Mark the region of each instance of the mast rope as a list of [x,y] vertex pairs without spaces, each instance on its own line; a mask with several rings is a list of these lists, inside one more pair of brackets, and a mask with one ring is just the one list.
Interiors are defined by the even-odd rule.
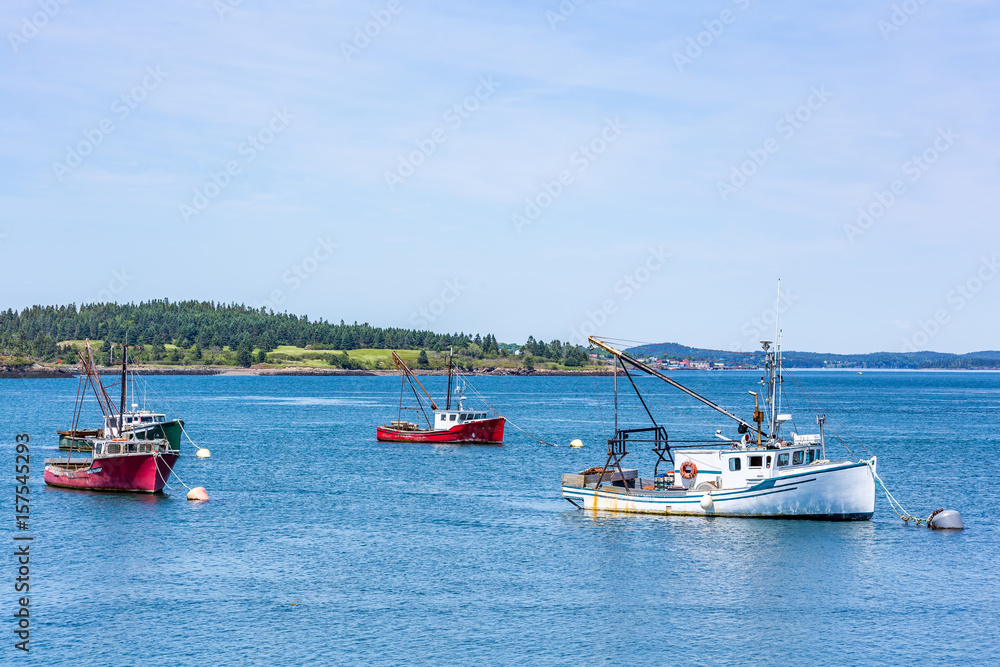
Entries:
[[[508,417],[503,417],[505,421],[519,431],[542,444],[553,447],[558,447],[558,445],[541,439],[525,430],[520,427]],[[501,416],[497,410],[484,398],[469,381],[469,377],[465,375],[456,374],[461,376],[466,384],[476,395],[497,417]]]
[[597,405],[602,428],[602,435],[604,439],[607,439],[607,427],[603,415],[603,408],[597,380],[597,375],[596,373],[592,375],[594,381],[595,391],[595,398]]
[[[836,414],[831,412],[823,403],[811,396],[790,372],[782,365],[781,369],[784,375],[788,376],[810,404],[814,411],[818,412],[821,410],[830,414],[830,416],[839,426],[846,433],[870,456],[874,455],[864,444],[860,439],[856,436],[837,418]],[[838,438],[853,458],[853,453],[836,431],[834,431],[834,435]]]

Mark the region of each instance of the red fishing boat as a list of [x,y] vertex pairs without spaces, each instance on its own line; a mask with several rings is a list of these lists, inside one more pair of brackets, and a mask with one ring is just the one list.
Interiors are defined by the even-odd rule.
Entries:
[[74,451],[80,452],[79,448],[72,447],[65,458],[45,459],[44,480],[50,486],[80,489],[155,493],[162,490],[179,456],[179,451],[173,448],[167,439],[144,439],[124,424],[127,378],[127,347],[123,347],[121,390],[120,406],[116,406],[110,398],[99,376],[90,345],[87,340],[85,352],[80,354],[82,369],[73,424],[74,432],[79,420],[87,387],[91,387],[105,418],[105,437],[86,440],[92,456],[73,456]]
[[[448,391],[445,410],[440,409],[416,377],[397,354],[393,351],[393,358],[402,375],[399,413],[396,421],[377,427],[377,440],[389,442],[450,443],[503,444],[505,418],[499,415],[490,416],[488,412],[465,409],[462,387],[456,393],[456,408],[452,410],[453,366],[449,356]],[[408,382],[426,422],[426,427],[402,419],[402,394]],[[416,387],[421,389],[429,401],[433,419],[427,414]]]

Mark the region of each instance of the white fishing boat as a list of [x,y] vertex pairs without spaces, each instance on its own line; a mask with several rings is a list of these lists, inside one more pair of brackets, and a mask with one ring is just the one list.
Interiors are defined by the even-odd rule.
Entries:
[[[827,459],[823,415],[817,415],[818,433],[782,435],[782,427],[792,416],[781,413],[781,365],[780,342],[772,349],[772,341],[762,341],[767,372],[763,411],[755,391],[752,424],[602,341],[590,337],[590,342],[612,354],[615,360],[615,436],[609,440],[605,465],[562,477],[562,496],[581,509],[638,513],[847,521],[870,519],[874,512],[877,458],[835,461]],[[659,378],[735,421],[739,435],[735,440],[716,433],[717,444],[669,443],[666,429],[657,423],[632,378],[628,367]],[[619,430],[617,410],[619,365],[636,392],[653,426]],[[658,457],[651,478],[641,478],[636,470],[621,467],[629,444],[653,444],[652,450]],[[659,472],[662,463],[670,470]]]

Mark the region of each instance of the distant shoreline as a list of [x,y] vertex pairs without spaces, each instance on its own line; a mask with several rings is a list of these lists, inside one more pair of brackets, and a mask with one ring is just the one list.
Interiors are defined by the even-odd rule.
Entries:
[[[276,376],[280,377],[375,376],[398,376],[400,372],[393,370],[355,370],[309,367],[259,368],[255,367],[243,368],[204,366],[171,367],[167,366],[134,366],[133,370],[144,376],[236,376],[261,377]],[[582,370],[578,371],[537,369],[529,371],[522,369],[498,368],[489,370],[461,371],[462,375],[508,377],[569,377],[612,376],[611,368]],[[80,370],[78,366],[49,367],[36,364],[30,367],[11,368],[0,367],[0,379],[63,379],[78,377]],[[935,373],[1000,372],[997,368],[938,369],[887,368],[863,369],[802,367],[798,368],[787,368],[786,371],[861,374],[895,372],[931,372]],[[667,374],[711,373],[740,371],[755,372],[761,369],[718,369],[714,370],[692,369],[662,369]],[[416,376],[447,376],[447,371],[442,369],[413,369]],[[121,372],[119,368],[99,367],[101,375],[115,375]]]

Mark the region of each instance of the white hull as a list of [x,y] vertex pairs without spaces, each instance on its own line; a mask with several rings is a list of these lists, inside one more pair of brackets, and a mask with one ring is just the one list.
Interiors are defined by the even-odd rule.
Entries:
[[873,462],[841,462],[797,467],[746,487],[714,489],[707,491],[683,490],[650,490],[612,485],[606,482],[598,490],[591,484],[582,486],[562,483],[562,496],[584,509],[632,513],[828,520],[869,520],[874,513],[875,481],[872,472]]

